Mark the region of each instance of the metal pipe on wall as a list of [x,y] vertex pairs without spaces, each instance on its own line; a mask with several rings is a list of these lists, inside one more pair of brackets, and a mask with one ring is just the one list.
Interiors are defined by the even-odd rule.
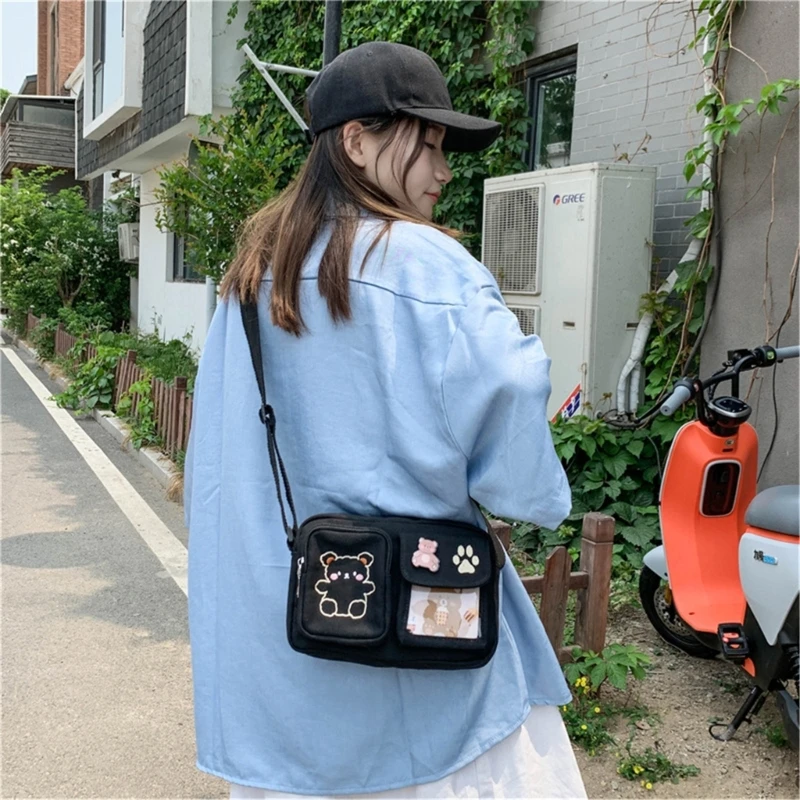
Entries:
[[323,67],[330,63],[339,53],[341,37],[341,26],[342,0],[325,0],[324,36],[323,47]]

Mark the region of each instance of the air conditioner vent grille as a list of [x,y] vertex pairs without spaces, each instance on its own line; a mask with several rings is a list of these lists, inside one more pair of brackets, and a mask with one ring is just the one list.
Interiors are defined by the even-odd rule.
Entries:
[[518,319],[523,334],[527,336],[535,334],[540,336],[540,330],[541,308],[538,306],[528,306],[508,305],[509,309],[514,312]]
[[495,277],[502,292],[540,294],[540,228],[542,185],[490,193],[485,195],[485,217],[483,251],[483,261]]

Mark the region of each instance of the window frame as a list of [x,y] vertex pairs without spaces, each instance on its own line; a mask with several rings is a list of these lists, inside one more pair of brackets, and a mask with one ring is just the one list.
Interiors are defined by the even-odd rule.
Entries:
[[[206,277],[194,270],[190,263],[188,263],[186,256],[185,239],[174,232],[169,232],[168,282],[173,283],[183,283],[190,284],[205,283]],[[190,271],[193,275],[189,275]]]
[[[525,161],[529,169],[533,171],[537,170],[536,162],[537,146],[539,106],[539,87],[550,80],[575,73],[577,80],[577,68],[578,64],[577,51],[570,53],[538,63],[527,68],[525,72],[526,94],[530,124]],[[573,104],[573,123],[574,121],[574,102]]]
[[99,92],[95,92],[95,81],[98,74],[102,75],[105,62],[105,32],[107,21],[105,0],[86,0],[84,42],[85,62],[88,66],[84,87],[83,139],[92,140],[101,139],[131,117],[141,109],[144,35],[144,29],[149,5],[145,3],[132,3],[121,0],[121,34],[123,38],[122,71],[122,84],[119,97],[108,107],[95,114],[97,104],[102,98],[102,77],[100,83]]

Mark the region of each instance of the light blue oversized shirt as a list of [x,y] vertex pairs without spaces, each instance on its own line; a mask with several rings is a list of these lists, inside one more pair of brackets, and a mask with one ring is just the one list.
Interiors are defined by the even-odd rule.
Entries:
[[[315,659],[290,650],[285,625],[289,557],[267,454],[265,429],[258,419],[259,396],[238,306],[234,301],[219,304],[204,347],[196,383],[191,438],[185,464],[185,504],[189,538],[189,610],[199,768],[235,783],[301,794],[342,794],[375,792],[437,780],[467,764],[520,726],[532,705],[566,704],[571,697],[535,609],[509,561],[502,571],[500,644],[490,664],[478,670],[432,671],[385,669]],[[457,242],[428,226],[399,222],[359,271],[377,227],[365,220],[355,241],[351,271],[352,322],[333,324],[315,281],[326,238],[322,236],[307,259],[301,284],[301,311],[309,332],[298,338],[270,325],[268,308],[269,278],[262,283],[260,322],[268,400],[276,411],[278,439],[300,519],[327,512],[459,519],[482,525],[470,496],[496,514],[556,527],[570,511],[570,490],[553,448],[546,416],[550,363],[537,336],[523,337],[516,318],[505,306],[492,275]]]

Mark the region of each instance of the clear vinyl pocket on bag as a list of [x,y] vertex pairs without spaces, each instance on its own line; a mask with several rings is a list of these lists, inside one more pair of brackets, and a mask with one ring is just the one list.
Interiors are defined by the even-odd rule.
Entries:
[[356,529],[326,525],[309,532],[302,553],[296,564],[297,621],[305,634],[312,639],[356,645],[375,645],[387,637],[391,624],[391,539],[385,532],[375,529]]
[[492,580],[496,573],[490,536],[466,531],[452,535],[440,533],[434,538],[421,537],[417,540],[400,540],[400,569],[401,579],[397,610],[397,636],[402,644],[410,646],[477,650],[486,648],[488,641],[497,635],[497,592]]

